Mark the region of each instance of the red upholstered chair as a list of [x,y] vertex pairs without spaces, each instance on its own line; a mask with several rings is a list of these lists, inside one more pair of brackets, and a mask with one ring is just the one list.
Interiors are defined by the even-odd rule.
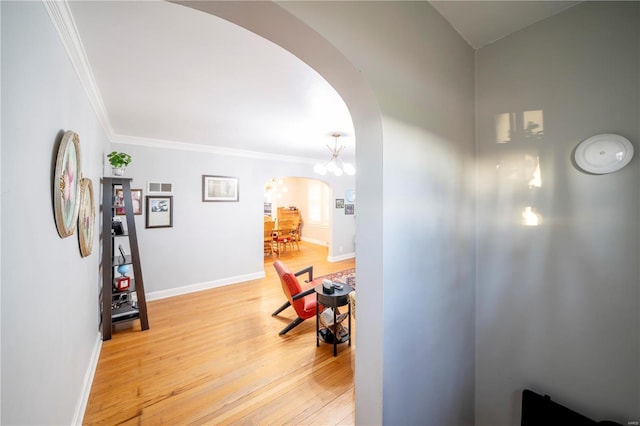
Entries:
[[[313,274],[313,265],[295,273],[292,272],[279,260],[273,263],[280,279],[283,291],[287,298],[286,302],[271,315],[274,316],[278,314],[289,306],[293,306],[298,318],[294,320],[283,329],[279,334],[283,335],[298,325],[306,319],[313,318],[316,314],[317,299],[314,291]],[[308,279],[303,287],[297,277],[308,272]],[[324,308],[321,304],[318,309],[322,312]]]

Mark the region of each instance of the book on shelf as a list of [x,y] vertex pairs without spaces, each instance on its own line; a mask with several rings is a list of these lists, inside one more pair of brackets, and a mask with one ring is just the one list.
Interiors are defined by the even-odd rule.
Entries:
[[[332,327],[334,324],[334,312],[332,308],[328,307],[320,314],[320,320],[324,327]],[[347,318],[348,314],[346,313],[338,313],[337,311],[335,315],[336,319],[336,323],[339,325],[343,320]]]

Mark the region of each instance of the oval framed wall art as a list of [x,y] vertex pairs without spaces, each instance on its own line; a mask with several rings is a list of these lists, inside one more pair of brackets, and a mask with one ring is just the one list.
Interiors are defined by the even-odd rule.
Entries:
[[54,207],[56,227],[61,238],[66,238],[74,233],[77,225],[80,203],[80,182],[81,166],[79,142],[79,136],[74,132],[69,130],[65,132],[58,150],[54,177],[53,188]]
[[80,186],[80,195],[78,225],[79,242],[81,255],[82,257],[86,257],[90,255],[92,251],[94,237],[95,211],[94,197],[92,181],[87,178],[82,178]]

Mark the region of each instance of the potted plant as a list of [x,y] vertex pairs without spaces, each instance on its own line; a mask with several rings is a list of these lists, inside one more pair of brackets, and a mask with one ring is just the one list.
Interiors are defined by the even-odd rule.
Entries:
[[108,160],[111,165],[114,176],[123,176],[127,165],[131,163],[132,159],[130,155],[123,152],[119,152],[113,151],[107,155]]

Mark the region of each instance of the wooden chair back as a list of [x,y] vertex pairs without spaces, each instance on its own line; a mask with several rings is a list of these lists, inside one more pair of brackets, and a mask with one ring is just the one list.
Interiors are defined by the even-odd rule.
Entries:
[[271,221],[265,221],[264,224],[264,239],[271,238],[275,226],[275,222]]
[[280,220],[278,223],[278,228],[281,232],[279,233],[282,235],[286,235],[291,233],[291,231],[296,229],[296,227],[293,220],[289,219],[285,220]]

